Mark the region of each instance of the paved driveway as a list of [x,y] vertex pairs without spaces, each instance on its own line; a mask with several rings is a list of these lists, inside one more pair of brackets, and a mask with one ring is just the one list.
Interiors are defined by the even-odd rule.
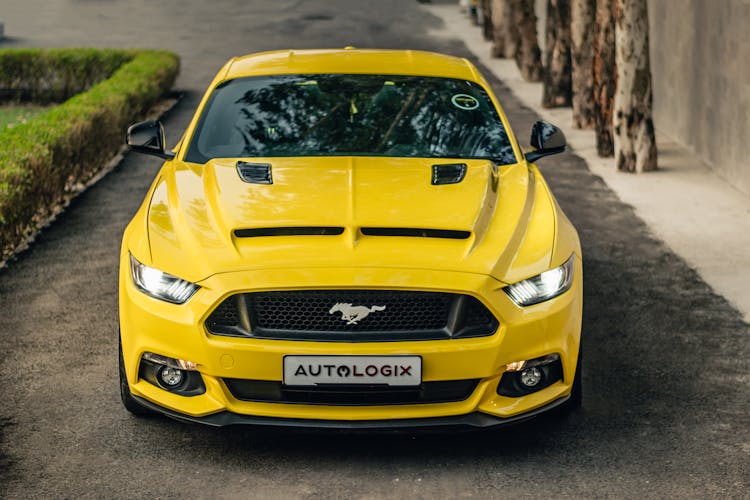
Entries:
[[[542,418],[509,430],[452,435],[378,435],[202,428],[163,419],[136,420],[121,408],[117,391],[117,260],[121,233],[158,169],[157,160],[130,154],[117,169],[81,197],[0,276],[0,497],[94,497],[98,498],[169,497],[516,497],[594,496],[661,497],[747,496],[750,483],[749,328],[735,311],[662,243],[572,153],[540,162],[559,201],[581,232],[585,256],[585,408],[563,422]],[[177,140],[213,74],[229,56],[268,49],[346,46],[429,49],[467,56],[464,46],[426,35],[440,23],[409,0],[354,1],[127,0],[24,0],[3,6],[0,12],[11,40],[1,46],[64,46],[163,47],[181,54],[183,68],[177,85],[187,96],[165,119],[170,144]],[[492,82],[518,133],[524,140],[535,115],[519,105],[498,80]]]

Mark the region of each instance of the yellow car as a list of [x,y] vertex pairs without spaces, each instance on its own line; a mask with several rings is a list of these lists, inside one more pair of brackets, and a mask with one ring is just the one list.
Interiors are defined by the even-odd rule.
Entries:
[[123,237],[119,275],[121,399],[131,413],[159,412],[178,419],[218,426],[236,424],[347,428],[459,426],[484,427],[520,421],[554,408],[579,406],[581,398],[582,259],[577,233],[558,205],[533,161],[565,150],[565,135],[552,125],[537,121],[532,130],[532,149],[524,154],[486,80],[469,61],[430,52],[347,49],[278,51],[233,58],[218,72],[176,148],[166,151],[162,125],[156,120],[130,126],[127,141],[132,149],[166,159]]

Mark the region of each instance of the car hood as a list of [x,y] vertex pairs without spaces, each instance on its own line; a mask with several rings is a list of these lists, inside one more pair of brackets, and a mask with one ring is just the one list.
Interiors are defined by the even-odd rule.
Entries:
[[[195,283],[217,273],[276,268],[352,267],[412,268],[488,274],[509,283],[544,270],[549,265],[554,238],[554,205],[543,181],[525,164],[497,167],[485,160],[459,161],[467,166],[464,180],[455,184],[432,185],[433,165],[459,162],[455,160],[365,157],[323,157],[315,158],[272,158],[252,161],[271,165],[272,184],[248,183],[239,176],[236,159],[215,159],[203,165],[168,161],[156,181],[147,212],[152,265]],[[328,232],[340,234],[282,234],[286,232]],[[371,234],[380,232],[405,234],[397,236]],[[425,230],[444,230],[449,232],[430,233]]]

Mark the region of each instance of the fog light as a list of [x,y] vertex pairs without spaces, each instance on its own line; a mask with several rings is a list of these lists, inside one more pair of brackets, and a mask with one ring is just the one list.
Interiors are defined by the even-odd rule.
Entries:
[[498,384],[497,391],[498,395],[513,397],[521,397],[541,390],[563,379],[562,364],[559,354],[555,353],[544,356],[527,360],[522,360],[509,363],[505,365],[505,370]]
[[540,369],[536,367],[534,367],[523,370],[520,375],[520,379],[523,385],[527,387],[533,387],[537,385],[541,381],[542,377],[542,373]]
[[182,370],[170,367],[171,366],[163,366],[158,373],[159,380],[165,387],[172,388],[177,386],[181,384],[185,377],[184,373]]
[[205,393],[205,385],[202,377],[195,362],[173,358],[145,351],[142,356],[138,374],[140,378],[157,387],[182,396],[196,396]]

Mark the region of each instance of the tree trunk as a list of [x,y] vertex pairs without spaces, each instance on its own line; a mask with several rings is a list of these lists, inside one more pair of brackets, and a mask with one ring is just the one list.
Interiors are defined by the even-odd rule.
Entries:
[[572,100],[573,122],[575,128],[594,128],[594,93],[593,70],[596,0],[572,0],[571,7],[571,50],[572,72]]
[[537,82],[541,80],[543,70],[541,62],[541,54],[538,43],[537,31],[536,27],[537,21],[536,15],[534,9],[534,0],[512,0],[511,4],[514,12],[514,20],[519,32],[518,45],[515,55],[515,59],[522,76],[526,81]]
[[616,0],[597,0],[596,15],[596,31],[594,55],[594,111],[595,131],[598,156],[606,157],[612,156],[614,152],[612,117],[616,84],[615,47],[614,25],[616,6]]
[[478,5],[478,0],[470,0],[469,11],[469,17],[471,21],[474,26],[479,26]]
[[492,6],[493,0],[481,0],[482,20],[482,29],[485,40],[493,40]]
[[547,108],[571,106],[572,100],[572,80],[571,57],[570,5],[569,0],[548,0],[547,5],[546,34],[546,61],[544,75],[544,84],[542,105]]
[[513,14],[514,10],[514,4],[519,0],[492,0],[492,14],[493,36],[494,43],[492,49],[492,55],[495,57],[514,58],[517,50],[519,33],[515,23]]
[[657,169],[657,152],[652,114],[652,81],[650,67],[649,44],[649,26],[646,0],[619,0],[619,5],[615,29],[616,39],[617,88],[614,101],[614,144],[616,163],[618,170],[638,173]]

